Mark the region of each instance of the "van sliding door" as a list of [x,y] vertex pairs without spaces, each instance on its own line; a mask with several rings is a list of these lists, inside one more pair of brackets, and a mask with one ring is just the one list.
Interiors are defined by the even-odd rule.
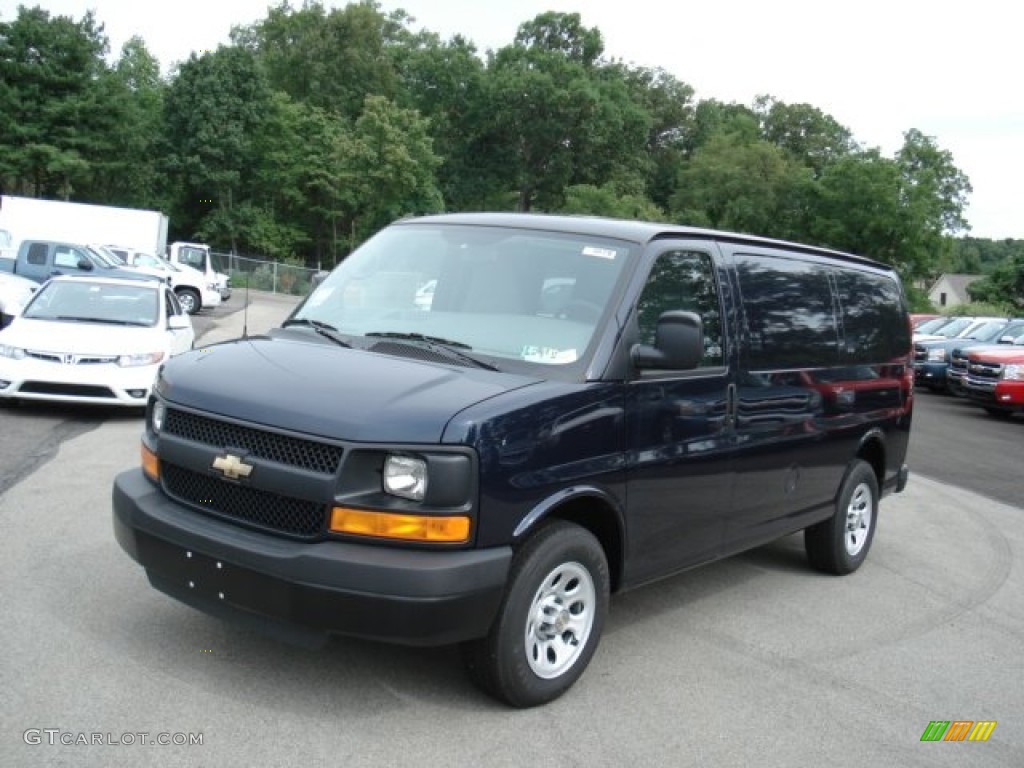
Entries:
[[823,396],[816,382],[817,373],[840,365],[837,308],[832,287],[830,265],[808,258],[767,250],[753,249],[735,253],[733,257],[740,295],[741,319],[736,425],[735,484],[727,538],[731,552],[776,538],[798,526],[800,516],[830,501],[836,490],[836,462],[843,462],[823,426]]

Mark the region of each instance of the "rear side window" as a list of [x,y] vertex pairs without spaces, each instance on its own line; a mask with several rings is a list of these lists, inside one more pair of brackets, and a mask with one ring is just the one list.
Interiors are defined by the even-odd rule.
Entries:
[[908,322],[903,313],[903,303],[899,287],[894,279],[881,275],[848,270],[836,272],[836,281],[842,313],[842,320],[844,332],[844,363],[869,365],[887,362],[907,354],[911,343]]
[[838,329],[827,266],[787,258],[762,255],[737,254],[735,258],[746,324],[744,336],[744,362],[748,370],[760,371],[837,365],[839,361]]
[[46,265],[47,261],[48,247],[46,243],[36,242],[29,245],[28,251],[26,257],[28,263],[32,265]]

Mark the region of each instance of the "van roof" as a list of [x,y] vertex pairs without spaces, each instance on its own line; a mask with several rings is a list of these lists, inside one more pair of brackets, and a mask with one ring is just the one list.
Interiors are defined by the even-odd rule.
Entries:
[[395,223],[400,225],[432,222],[462,225],[526,228],[556,232],[582,234],[613,238],[643,244],[660,239],[679,237],[725,241],[732,243],[779,247],[804,253],[830,257],[890,270],[891,266],[870,258],[827,248],[745,234],[674,224],[610,218],[596,216],[501,212],[497,213],[472,212],[431,215],[407,218]]

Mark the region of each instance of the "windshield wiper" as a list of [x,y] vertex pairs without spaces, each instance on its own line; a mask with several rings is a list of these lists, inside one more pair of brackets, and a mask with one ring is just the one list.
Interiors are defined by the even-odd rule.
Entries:
[[368,332],[364,336],[416,342],[427,349],[450,356],[458,360],[489,370],[496,371],[501,370],[493,365],[466,354],[458,350],[472,350],[471,346],[462,342],[447,339],[413,332]]
[[322,321],[305,318],[295,318],[282,323],[282,327],[288,327],[298,325],[303,325],[312,328],[315,332],[340,346],[347,348],[351,348],[351,344],[345,341],[340,337],[338,329],[330,324]]
[[68,316],[62,315],[54,318],[61,321],[72,321],[93,323],[102,324],[109,324],[129,326],[148,325],[134,321],[112,319],[108,318],[94,317]]

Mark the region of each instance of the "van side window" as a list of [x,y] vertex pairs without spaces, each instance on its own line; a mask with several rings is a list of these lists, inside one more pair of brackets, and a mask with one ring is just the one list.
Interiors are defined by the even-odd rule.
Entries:
[[892,279],[885,276],[853,271],[844,271],[836,273],[836,281],[842,313],[842,321],[844,333],[844,363],[870,365],[888,362],[908,354],[911,344],[910,333],[904,316],[901,311],[902,301],[898,284]]
[[737,254],[735,258],[746,322],[744,352],[744,365],[749,370],[760,371],[838,365],[840,358],[835,308],[827,268],[813,263],[779,257]]
[[637,318],[640,343],[654,345],[656,322],[662,313],[672,310],[683,310],[697,313],[703,321],[704,341],[704,355],[698,367],[724,366],[724,352],[722,336],[722,311],[711,258],[707,253],[688,251],[671,251],[659,255],[652,268],[637,305]]

